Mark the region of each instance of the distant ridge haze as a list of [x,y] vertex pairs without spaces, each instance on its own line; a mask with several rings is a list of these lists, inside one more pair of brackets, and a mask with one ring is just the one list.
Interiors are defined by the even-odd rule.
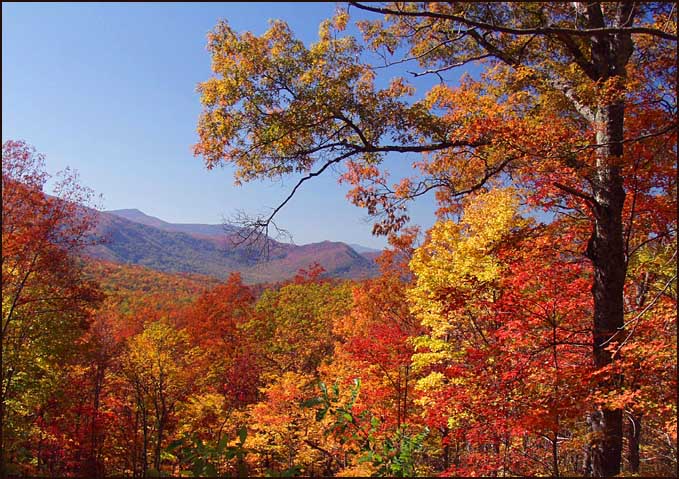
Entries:
[[382,251],[381,250],[364,246],[359,244],[352,243],[348,243],[349,246],[353,248],[356,252],[363,254],[364,253],[379,253]]

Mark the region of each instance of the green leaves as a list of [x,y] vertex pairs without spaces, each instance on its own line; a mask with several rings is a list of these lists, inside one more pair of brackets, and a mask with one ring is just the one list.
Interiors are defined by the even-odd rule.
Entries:
[[374,449],[367,450],[359,460],[359,462],[370,462],[376,469],[376,476],[403,477],[412,477],[417,476],[416,462],[417,460],[417,453],[421,451],[423,447],[423,442],[429,432],[427,429],[418,434],[410,435],[407,431],[407,426],[396,431],[393,436],[385,438],[380,442],[374,445]]
[[416,455],[422,449],[424,440],[430,432],[426,428],[418,434],[412,435],[408,432],[408,426],[397,429],[391,437],[380,438],[377,433],[381,427],[381,421],[377,416],[366,410],[357,415],[354,412],[354,407],[360,391],[361,383],[360,378],[355,378],[347,401],[342,401],[338,383],[332,385],[332,394],[329,394],[327,385],[323,382],[318,383],[321,396],[304,401],[301,407],[310,407],[321,405],[316,414],[316,420],[321,422],[329,413],[334,420],[326,431],[326,435],[338,435],[340,444],[345,444],[350,439],[360,444],[360,456],[357,460],[358,464],[368,462],[372,464],[380,476],[411,477],[416,475]]
[[247,466],[245,462],[245,458],[249,451],[244,447],[247,437],[247,429],[244,425],[238,431],[237,435],[239,443],[230,446],[228,437],[224,436],[217,443],[211,442],[204,442],[194,433],[173,441],[167,446],[165,454],[178,459],[182,465],[187,466],[194,477],[215,476],[223,475],[220,470],[224,470],[223,465],[236,458],[236,469],[239,477],[247,477]]

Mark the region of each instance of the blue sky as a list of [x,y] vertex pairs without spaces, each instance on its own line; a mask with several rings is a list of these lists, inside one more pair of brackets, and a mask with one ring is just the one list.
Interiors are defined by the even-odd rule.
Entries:
[[[283,18],[306,44],[316,41],[319,22],[333,14],[335,3],[83,4],[2,4],[2,137],[6,139],[24,139],[46,155],[50,173],[71,166],[79,172],[82,183],[103,196],[103,209],[138,208],[146,213],[173,222],[218,223],[238,210],[256,213],[277,205],[286,195],[297,179],[249,183],[243,187],[234,187],[231,168],[206,171],[201,159],[193,156],[190,149],[197,139],[196,124],[201,109],[195,85],[211,76],[210,58],[206,48],[206,34],[223,18],[239,31],[265,32],[269,19]],[[381,248],[386,240],[372,236],[365,212],[346,201],[346,188],[338,185],[333,173],[307,183],[279,215],[277,223],[291,231],[297,244],[326,240],[353,242]],[[412,206],[413,222],[428,227],[433,223],[434,201],[429,197]],[[386,165],[398,174],[408,174],[410,159],[389,158]]]

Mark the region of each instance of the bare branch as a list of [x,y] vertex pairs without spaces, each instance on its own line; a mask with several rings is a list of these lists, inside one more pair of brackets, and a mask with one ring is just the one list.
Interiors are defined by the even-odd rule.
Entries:
[[291,238],[290,233],[286,230],[279,228],[273,220],[278,213],[292,198],[300,187],[307,181],[322,174],[327,169],[332,165],[337,164],[355,154],[355,150],[351,151],[333,159],[327,161],[317,170],[309,173],[298,181],[286,198],[266,217],[259,217],[253,218],[241,212],[234,221],[241,226],[237,235],[233,239],[233,246],[244,246],[250,248],[259,249],[260,255],[269,260],[271,253],[271,240],[269,233],[272,226],[276,231],[279,238],[281,235]]
[[419,72],[407,71],[415,77],[423,76],[429,74],[437,74],[462,66],[466,64],[474,61],[478,61],[491,56],[490,54],[485,54],[466,59],[466,60],[458,62],[436,69],[432,69]]

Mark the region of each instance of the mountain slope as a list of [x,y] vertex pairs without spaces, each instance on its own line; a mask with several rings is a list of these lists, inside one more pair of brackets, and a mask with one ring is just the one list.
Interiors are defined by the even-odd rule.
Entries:
[[105,213],[99,213],[96,234],[105,242],[88,250],[89,255],[97,258],[120,263],[137,264],[153,268],[161,271],[197,273],[221,277],[227,276],[230,271],[237,270],[244,262],[235,252],[220,248],[212,241],[196,238],[184,233],[170,232]]
[[119,210],[113,210],[105,212],[106,213],[121,217],[137,223],[158,228],[165,231],[176,232],[180,232],[198,236],[223,236],[228,233],[232,233],[236,231],[237,227],[231,225],[201,224],[192,224],[170,223],[144,213],[137,209],[123,209]]
[[376,265],[344,243],[325,242],[299,246],[281,243],[269,261],[259,263],[248,248],[234,247],[228,240],[228,232],[238,230],[232,226],[193,224],[172,224],[145,214],[138,210],[118,210],[109,212],[96,212],[98,223],[95,234],[104,239],[104,243],[90,248],[86,253],[96,258],[119,263],[143,265],[160,271],[204,274],[224,279],[231,271],[240,271],[245,282],[274,282],[290,278],[301,268],[307,268],[314,263],[319,263],[326,271],[326,276],[348,278],[365,278],[376,274]]
[[358,253],[360,254],[369,253],[381,253],[381,250],[369,247],[354,243],[348,243],[348,247],[349,246]]
[[266,281],[271,277],[289,278],[302,268],[307,268],[316,261],[326,270],[327,275],[332,277],[356,279],[370,277],[376,275],[376,267],[374,263],[356,252],[345,243],[325,241],[320,243],[315,243],[299,246],[293,246],[284,257],[275,259],[252,266],[247,270],[247,274],[254,278],[259,282]]

